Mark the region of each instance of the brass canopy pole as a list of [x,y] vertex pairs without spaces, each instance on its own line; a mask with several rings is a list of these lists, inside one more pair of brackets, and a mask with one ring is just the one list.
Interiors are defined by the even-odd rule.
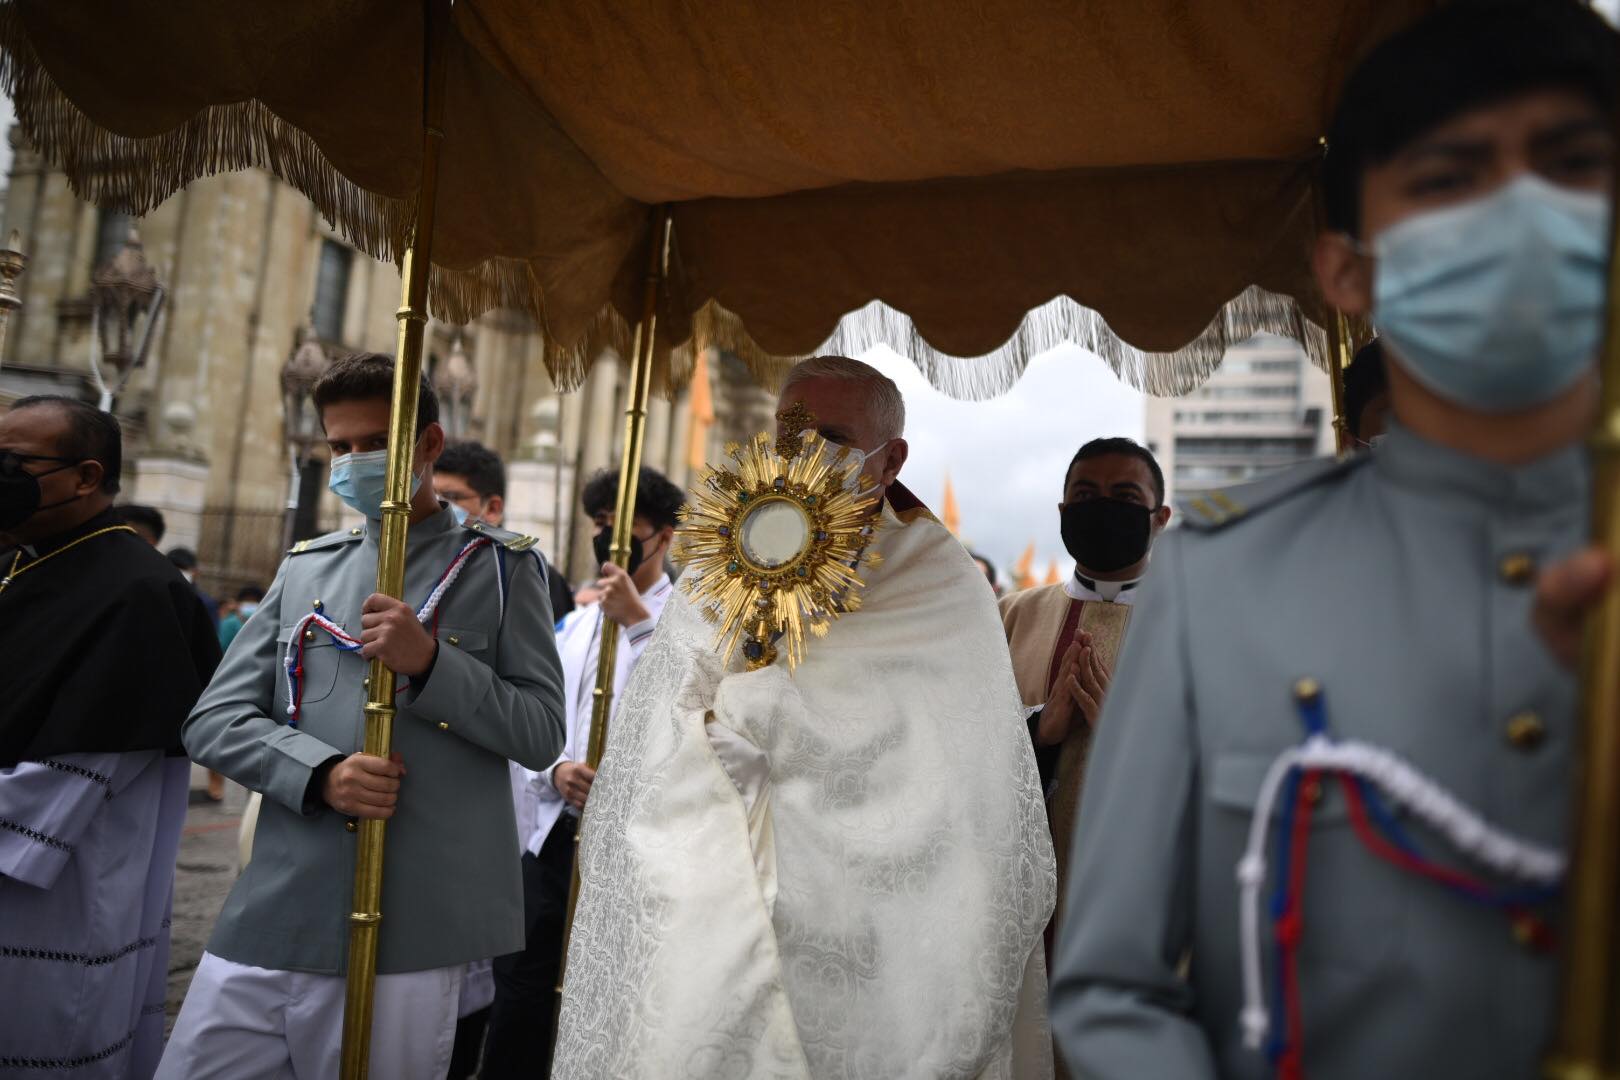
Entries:
[[[1588,623],[1581,682],[1582,715],[1578,747],[1579,777],[1573,809],[1574,845],[1566,902],[1566,926],[1561,971],[1561,1003],[1556,1044],[1544,1072],[1556,1080],[1612,1080],[1620,1076],[1620,925],[1620,779],[1620,629],[1620,590],[1612,587]],[[1593,438],[1593,540],[1620,565],[1620,275],[1614,252],[1617,233],[1612,235],[1605,342],[1601,362],[1602,404]]]
[[[377,573],[377,591],[394,599],[402,596],[416,428],[440,151],[442,145],[445,90],[444,36],[448,28],[450,0],[425,0],[424,85],[424,121],[420,184],[412,237],[402,261],[402,305],[396,316],[399,322]],[[359,820],[347,968],[341,1064],[342,1080],[365,1080],[368,1072],[383,871],[384,820],[369,818]],[[376,659],[370,661],[365,719],[364,753],[384,757],[391,753],[396,674]]]
[[1343,312],[1335,311],[1329,362],[1329,372],[1331,388],[1332,421],[1336,453],[1343,454],[1350,447],[1349,421],[1344,412],[1344,385],[1345,373],[1352,361],[1350,326]]
[[[656,335],[656,316],[667,269],[672,222],[667,204],[658,210],[650,241],[642,317],[635,334],[614,520],[612,528],[611,559],[619,567],[628,567],[633,522],[643,450]],[[603,616],[599,648],[599,660],[585,763],[593,770],[599,766],[604,749],[616,667],[618,628]],[[556,988],[560,995],[565,980],[569,941],[581,883],[577,851],[584,828],[583,817],[575,838],[576,850],[565,923],[562,958]]]

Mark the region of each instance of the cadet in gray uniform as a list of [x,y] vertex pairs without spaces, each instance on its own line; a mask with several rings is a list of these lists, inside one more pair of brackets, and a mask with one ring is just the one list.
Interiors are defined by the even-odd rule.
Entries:
[[1568,0],[1487,0],[1447,5],[1373,52],[1350,79],[1331,133],[1326,175],[1330,232],[1320,239],[1315,263],[1326,300],[1352,315],[1370,315],[1384,342],[1395,422],[1378,450],[1189,501],[1185,528],[1161,538],[1106,705],[1087,778],[1052,992],[1052,1026],[1075,1073],[1098,1079],[1309,1076],[1313,1079],[1534,1076],[1552,1030],[1556,967],[1548,930],[1562,864],[1574,738],[1574,686],[1529,625],[1534,572],[1582,541],[1588,479],[1580,442],[1595,411],[1614,140],[1615,34],[1596,14]]
[[[318,382],[313,393],[333,455],[332,487],[367,523],[295,546],[187,722],[183,739],[193,758],[264,795],[251,861],[229,894],[157,1075],[175,1077],[336,1076],[358,817],[389,818],[371,1065],[374,1077],[442,1077],[448,1065],[464,964],[524,947],[523,906],[507,759],[544,769],[561,750],[563,701],[546,584],[528,539],[472,521],[463,526],[434,496],[430,470],[445,440],[426,379],[420,389],[415,489],[407,547],[404,603],[374,594],[393,362],[370,353],[341,359]],[[361,754],[367,661],[375,654],[400,676],[393,761]]]

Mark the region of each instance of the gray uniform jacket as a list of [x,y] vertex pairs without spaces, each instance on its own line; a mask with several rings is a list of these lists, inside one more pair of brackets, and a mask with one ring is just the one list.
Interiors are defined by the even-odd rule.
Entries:
[[[1519,469],[1495,467],[1396,430],[1374,453],[1339,463],[1326,461],[1207,500],[1194,500],[1186,527],[1161,538],[1104,710],[1084,789],[1069,896],[1055,962],[1051,1017],[1055,1033],[1076,1074],[1092,1078],[1269,1078],[1268,1058],[1242,1044],[1237,868],[1263,776],[1279,753],[1303,740],[1292,688],[1302,676],[1320,681],[1330,732],[1393,750],[1500,828],[1542,845],[1564,848],[1574,723],[1574,681],[1548,654],[1530,627],[1533,567],[1579,545],[1587,515],[1585,458],[1574,448]],[[1555,996],[1555,957],[1517,943],[1507,917],[1380,860],[1357,839],[1338,782],[1325,782],[1310,821],[1299,968],[1305,1070],[1314,1079],[1533,1076],[1550,1033]],[[1440,837],[1405,817],[1403,823],[1427,858],[1474,870]],[[1274,820],[1261,918],[1268,1007],[1274,958],[1268,911],[1276,871]],[[1177,977],[1190,950],[1190,980]]]
[[[508,758],[538,770],[554,762],[562,746],[562,683],[545,580],[527,539],[473,522],[458,527],[448,510],[409,529],[404,598],[419,608],[464,544],[483,535],[497,542],[475,551],[437,608],[438,655],[424,685],[400,691],[392,741],[407,767],[397,808],[387,827],[378,972],[393,973],[442,967],[520,950],[524,945],[523,908]],[[310,785],[318,766],[363,748],[366,661],[317,629],[303,637],[303,689],[297,727],[288,725],[288,681],[283,660],[295,626],[319,603],[322,613],[358,638],[362,603],[375,589],[377,540],[374,524],[302,543],[285,559],[263,603],[239,633],[185,725],[183,740],[193,759],[265,795],[250,862],[227,898],[207,950],[230,961],[267,968],[337,973],[344,971],[357,837]]]

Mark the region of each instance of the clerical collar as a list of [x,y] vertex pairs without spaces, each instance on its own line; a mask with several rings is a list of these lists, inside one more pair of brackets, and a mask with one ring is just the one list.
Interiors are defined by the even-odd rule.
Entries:
[[1140,582],[1140,578],[1128,581],[1099,581],[1083,575],[1077,571],[1065,585],[1065,592],[1071,599],[1082,600],[1101,600],[1107,602],[1121,602],[1122,595],[1134,590]]

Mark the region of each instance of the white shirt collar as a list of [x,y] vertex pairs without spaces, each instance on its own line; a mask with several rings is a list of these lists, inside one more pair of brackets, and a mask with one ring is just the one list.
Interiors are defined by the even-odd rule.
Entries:
[[1088,578],[1084,578],[1077,572],[1064,583],[1064,591],[1071,599],[1126,604],[1133,603],[1136,589],[1142,578],[1126,581],[1094,581]]

